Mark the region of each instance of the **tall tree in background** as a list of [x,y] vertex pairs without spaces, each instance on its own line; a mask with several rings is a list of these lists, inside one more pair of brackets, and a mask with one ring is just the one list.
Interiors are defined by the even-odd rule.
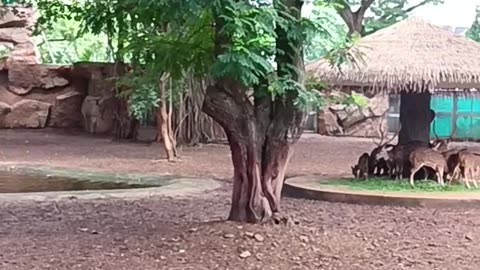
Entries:
[[466,36],[478,42],[480,42],[480,6],[477,6],[476,11],[476,17],[472,25],[468,31],[467,30]]
[[[409,0],[334,0],[340,6],[337,6],[337,11],[348,26],[348,35],[351,35],[356,32],[363,36],[368,35],[406,18],[411,12],[420,7],[429,4],[438,4],[443,3],[443,0],[424,0],[416,4],[409,4]],[[373,12],[373,16],[368,16],[367,11]]]

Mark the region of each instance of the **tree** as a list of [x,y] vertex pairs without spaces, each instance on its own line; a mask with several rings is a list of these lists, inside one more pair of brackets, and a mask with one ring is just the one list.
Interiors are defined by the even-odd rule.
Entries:
[[476,11],[476,17],[469,30],[467,31],[466,36],[478,42],[480,42],[480,6],[477,6]]
[[[381,29],[389,26],[397,22],[406,18],[411,12],[420,7],[429,4],[438,4],[443,3],[443,0],[423,0],[414,5],[409,5],[409,0],[336,0],[334,1],[341,6],[337,6],[337,12],[345,22],[349,29],[348,34],[351,35],[355,32],[359,33],[361,36],[365,36],[375,32]],[[373,12],[373,16],[368,16],[367,13],[369,11]]]
[[247,1],[239,0],[123,0],[98,2],[90,1],[80,4],[65,5],[58,0],[39,0],[48,11],[41,23],[46,24],[50,21],[68,14],[79,19],[86,30],[92,33],[117,33],[121,55],[129,55],[133,66],[132,76],[137,79],[137,87],[132,87],[129,101],[140,110],[151,106],[164,106],[157,102],[165,97],[152,91],[155,81],[162,90],[166,78],[177,80],[187,72],[208,78],[212,82],[207,89],[202,109],[222,126],[228,138],[234,167],[234,185],[229,220],[256,223],[280,216],[280,200],[286,169],[293,151],[292,147],[302,134],[306,108],[319,103],[319,92],[307,90],[304,86],[303,44],[308,33],[324,26],[301,17],[302,0]]

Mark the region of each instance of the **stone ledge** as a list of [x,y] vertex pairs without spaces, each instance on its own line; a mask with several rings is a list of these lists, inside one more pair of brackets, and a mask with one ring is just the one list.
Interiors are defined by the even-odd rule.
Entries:
[[441,208],[480,208],[480,192],[393,192],[358,190],[349,190],[345,188],[330,186],[323,186],[317,182],[323,179],[318,176],[304,176],[287,179],[283,191],[283,195],[290,197],[341,203],[389,206],[416,207]]

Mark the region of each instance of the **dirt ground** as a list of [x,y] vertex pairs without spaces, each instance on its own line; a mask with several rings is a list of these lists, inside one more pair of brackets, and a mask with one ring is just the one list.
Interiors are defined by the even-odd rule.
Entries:
[[[228,213],[231,187],[230,181],[231,167],[227,146],[212,145],[182,150],[183,163],[150,162],[162,157],[161,146],[112,142],[108,139],[43,130],[39,131],[0,131],[0,158],[4,161],[31,163],[67,167],[76,167],[126,172],[162,173],[212,177],[223,180],[223,187],[198,196],[180,199],[163,197],[139,200],[68,200],[57,202],[3,202],[0,206],[0,269],[50,269],[55,270],[92,269],[113,270],[188,269],[340,269],[477,269],[480,264],[480,210],[431,209],[363,206],[300,200],[285,198],[283,202],[284,210],[297,223],[290,226],[268,225],[241,225],[222,221]],[[311,174],[349,174],[349,166],[364,151],[373,147],[369,139],[331,138],[308,134],[298,144],[288,175]]]

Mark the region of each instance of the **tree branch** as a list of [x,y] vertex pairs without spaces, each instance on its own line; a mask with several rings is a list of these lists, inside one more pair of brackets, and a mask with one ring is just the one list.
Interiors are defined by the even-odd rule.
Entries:
[[429,0],[425,0],[421,2],[416,5],[410,7],[405,10],[405,13],[409,13],[417,8],[429,3],[431,1]]

